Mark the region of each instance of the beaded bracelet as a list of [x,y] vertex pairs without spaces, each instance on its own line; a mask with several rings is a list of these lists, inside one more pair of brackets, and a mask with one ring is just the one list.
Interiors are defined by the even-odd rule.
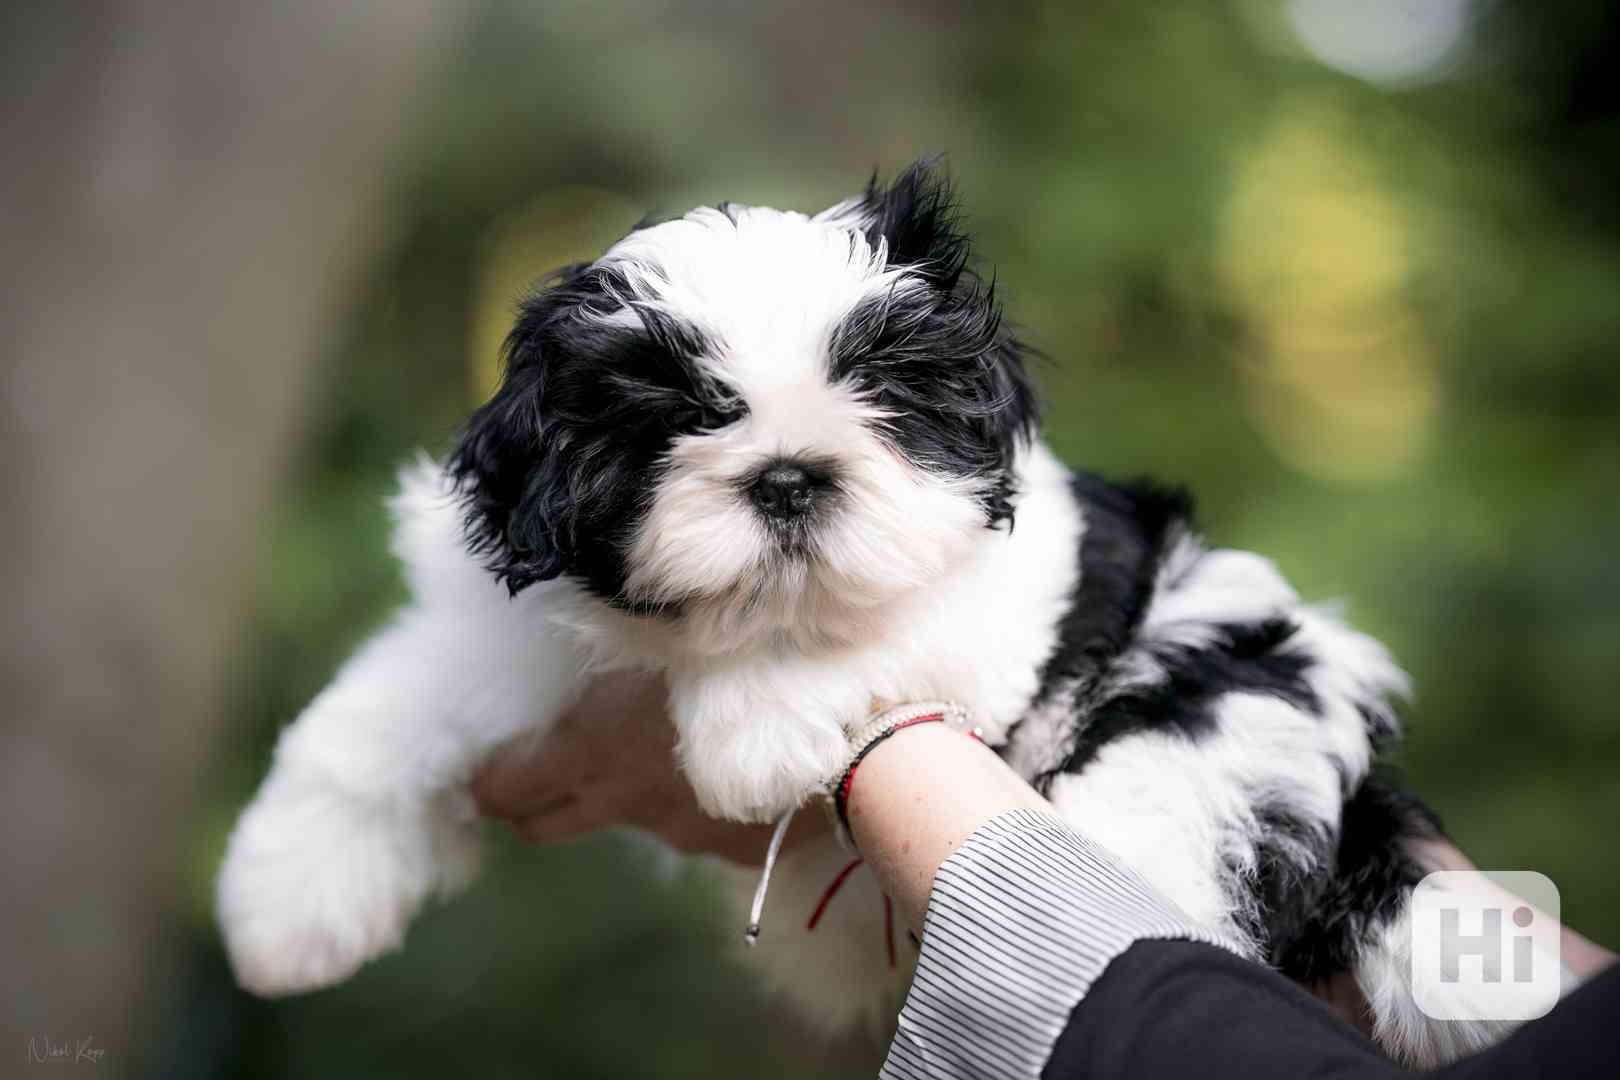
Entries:
[[851,734],[848,744],[855,749],[850,760],[830,789],[831,798],[838,825],[846,839],[851,838],[847,809],[847,804],[856,771],[863,759],[882,742],[904,728],[924,723],[942,722],[982,742],[982,733],[971,725],[967,712],[961,706],[947,702],[926,702],[898,706],[885,711]]
[[[839,834],[848,847],[854,847],[847,816],[847,802],[857,766],[877,745],[904,728],[924,723],[943,722],[983,743],[981,730],[971,726],[966,710],[951,702],[927,702],[897,706],[885,711],[849,735],[849,745],[854,748],[851,758],[837,779],[825,793],[824,805],[831,804]],[[744,942],[751,946],[757,943],[760,933],[764,902],[774,868],[796,808],[785,812],[778,821],[771,837],[744,931]],[[823,899],[823,905],[848,871],[847,867]],[[811,925],[819,918],[819,906]]]

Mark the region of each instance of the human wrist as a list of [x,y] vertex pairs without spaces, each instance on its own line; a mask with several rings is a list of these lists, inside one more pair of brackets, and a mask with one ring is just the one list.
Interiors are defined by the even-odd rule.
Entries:
[[864,724],[848,733],[849,756],[844,767],[828,788],[834,818],[845,839],[853,842],[847,811],[847,802],[858,770],[865,758],[884,742],[899,732],[918,725],[938,723],[982,741],[981,731],[973,726],[966,710],[951,702],[934,701],[911,703],[884,709]]
[[1049,810],[1045,802],[988,747],[940,724],[920,724],[896,732],[867,752],[848,796],[847,807],[851,831],[861,853],[913,928],[920,929],[934,875],[940,865],[984,823],[1014,808]]

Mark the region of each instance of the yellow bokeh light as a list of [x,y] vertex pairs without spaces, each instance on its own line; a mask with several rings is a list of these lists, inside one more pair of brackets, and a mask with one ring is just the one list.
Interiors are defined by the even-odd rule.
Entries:
[[470,393],[474,402],[486,401],[498,384],[500,373],[500,348],[512,325],[518,303],[541,277],[563,266],[594,259],[625,234],[640,216],[631,200],[616,193],[594,188],[571,186],[548,190],[516,211],[499,218],[490,231],[476,279],[469,333],[467,367]]
[[1259,335],[1259,349],[1243,371],[1245,404],[1259,433],[1287,462],[1319,478],[1341,482],[1376,482],[1401,474],[1418,459],[1432,427],[1439,397],[1434,359],[1408,295],[1416,267],[1412,251],[1412,212],[1379,176],[1375,159],[1365,151],[1344,108],[1332,99],[1310,98],[1289,101],[1239,169],[1219,224],[1217,254],[1219,275]]

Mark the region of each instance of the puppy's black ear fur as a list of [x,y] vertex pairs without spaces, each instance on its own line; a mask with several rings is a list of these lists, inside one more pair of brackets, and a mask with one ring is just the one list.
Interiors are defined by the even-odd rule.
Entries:
[[960,474],[991,478],[983,497],[990,525],[1013,520],[1013,465],[1019,449],[1028,443],[1039,423],[1039,407],[1024,359],[1031,352],[1003,321],[994,283],[987,283],[969,266],[970,246],[940,157],[917,160],[885,188],[873,177],[860,201],[868,241],[886,243],[889,266],[902,265],[934,286],[926,297],[876,297],[848,323],[834,371],[849,370],[896,413],[889,426],[902,446],[915,458]]
[[887,188],[880,185],[875,173],[862,196],[868,223],[866,232],[874,246],[880,239],[887,244],[889,265],[906,264],[914,270],[946,291],[954,288],[969,260],[968,238],[959,230],[959,217],[953,192],[940,155],[912,162]]
[[557,304],[553,298],[582,273],[585,263],[556,271],[527,303],[503,347],[505,374],[497,393],[469,417],[449,465],[464,500],[467,542],[514,595],[531,584],[556,577],[568,568],[574,522],[574,502],[555,435],[540,422],[547,381],[547,339]]

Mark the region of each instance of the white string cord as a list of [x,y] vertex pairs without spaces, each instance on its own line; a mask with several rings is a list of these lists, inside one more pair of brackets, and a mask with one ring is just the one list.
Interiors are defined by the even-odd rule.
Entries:
[[771,876],[788,828],[795,813],[795,809],[789,809],[778,821],[768,847],[762,873],[754,895],[750,911],[749,921],[745,928],[744,937],[745,944],[751,946],[756,945],[760,934],[763,907]]

